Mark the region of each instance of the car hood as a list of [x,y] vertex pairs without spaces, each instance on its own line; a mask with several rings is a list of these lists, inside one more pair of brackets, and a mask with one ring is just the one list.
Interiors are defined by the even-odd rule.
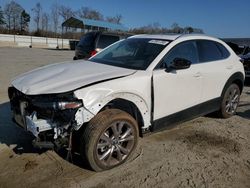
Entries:
[[44,94],[61,93],[74,90],[81,87],[98,82],[105,81],[111,79],[127,76],[137,71],[134,70],[111,66],[97,63],[88,61],[75,61],[73,62],[67,62],[54,64],[42,67],[29,72],[23,74],[17,77],[12,81],[12,85],[17,89],[23,93],[30,95]]

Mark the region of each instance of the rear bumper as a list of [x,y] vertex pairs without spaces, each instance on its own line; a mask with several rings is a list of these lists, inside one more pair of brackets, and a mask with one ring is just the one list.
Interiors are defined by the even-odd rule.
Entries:
[[85,59],[85,60],[89,58],[91,56],[86,57],[88,56],[81,55],[77,55],[79,56],[75,56],[74,55],[73,60]]

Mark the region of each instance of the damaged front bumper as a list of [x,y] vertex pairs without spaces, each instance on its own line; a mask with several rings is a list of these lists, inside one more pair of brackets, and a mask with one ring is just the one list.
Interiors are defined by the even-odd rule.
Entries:
[[43,141],[49,141],[53,142],[59,139],[63,139],[68,138],[71,131],[79,129],[85,121],[84,116],[86,117],[86,111],[83,106],[82,102],[74,97],[73,93],[67,94],[40,95],[33,96],[29,96],[22,93],[15,88],[11,87],[9,90],[9,95],[11,107],[13,114],[13,118],[15,122],[26,130],[32,133],[38,140]]
[[54,138],[55,140],[58,136],[57,128],[57,125],[50,120],[42,119],[37,119],[37,114],[38,113],[34,112],[29,116],[25,116],[25,121],[27,128],[27,130],[31,132],[35,137],[38,137],[39,133],[42,132],[54,129],[55,133]]

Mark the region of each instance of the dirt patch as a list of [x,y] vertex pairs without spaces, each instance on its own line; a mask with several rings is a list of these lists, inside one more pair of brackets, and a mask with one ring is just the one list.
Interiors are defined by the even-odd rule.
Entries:
[[25,164],[24,171],[24,172],[30,170],[34,169],[37,165],[38,167],[38,163],[35,161],[29,161]]
[[188,149],[192,149],[197,152],[201,154],[205,152],[204,151],[218,150],[224,153],[231,154],[231,153],[235,154],[239,154],[239,153],[241,149],[240,145],[237,141],[218,135],[216,135],[202,131],[196,131],[196,132],[183,138],[182,137],[183,143],[187,144]]

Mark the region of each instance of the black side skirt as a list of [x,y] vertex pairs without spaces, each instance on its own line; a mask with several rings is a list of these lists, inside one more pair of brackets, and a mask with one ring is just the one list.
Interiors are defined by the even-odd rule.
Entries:
[[186,121],[205,115],[216,111],[220,109],[221,99],[220,97],[219,97],[197,105],[179,112],[175,113],[165,117],[158,119],[154,121],[153,122],[151,131],[153,132],[168,128],[169,128],[179,123]]

